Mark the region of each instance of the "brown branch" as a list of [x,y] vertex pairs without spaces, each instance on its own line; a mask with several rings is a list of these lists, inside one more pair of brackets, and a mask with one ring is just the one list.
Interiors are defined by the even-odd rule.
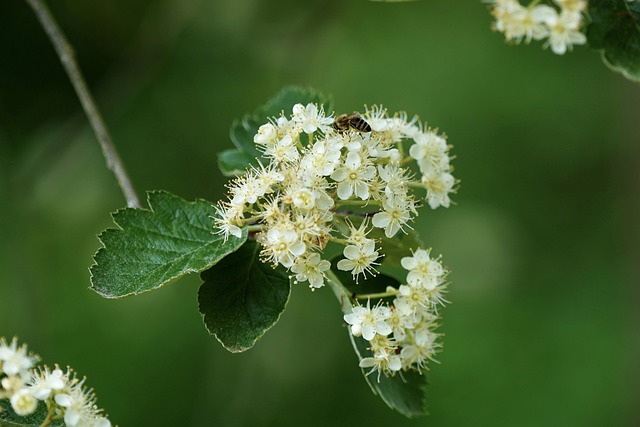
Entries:
[[140,208],[141,204],[112,141],[109,133],[84,79],[78,65],[72,48],[66,39],[46,5],[40,0],[26,0],[37,16],[42,26],[53,45],[68,76],[76,92],[100,145],[108,167],[114,174],[129,207]]

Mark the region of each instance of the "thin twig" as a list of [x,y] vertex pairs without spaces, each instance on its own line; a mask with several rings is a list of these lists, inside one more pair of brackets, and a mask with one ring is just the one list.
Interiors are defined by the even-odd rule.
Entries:
[[26,0],[36,14],[43,28],[51,41],[70,80],[77,94],[102,149],[108,168],[113,172],[120,187],[127,201],[127,206],[137,208],[141,207],[140,201],[126,172],[122,162],[113,144],[109,133],[83,77],[75,58],[73,50],[45,4],[40,0]]

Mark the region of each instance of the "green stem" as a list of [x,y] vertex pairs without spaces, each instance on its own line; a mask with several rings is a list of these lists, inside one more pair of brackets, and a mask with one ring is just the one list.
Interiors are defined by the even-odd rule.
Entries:
[[400,163],[402,165],[404,165],[411,162],[416,160],[409,156],[404,158],[403,158]]
[[243,218],[242,221],[244,224],[249,223],[256,221],[258,221],[263,218],[260,216],[251,216],[253,217]]
[[350,245],[350,244],[346,239],[342,239],[334,237],[331,236],[329,240],[331,241],[345,246]]
[[325,273],[325,275],[329,286],[340,303],[341,309],[344,314],[348,314],[351,313],[353,305],[352,303],[351,294],[344,286],[331,270],[330,270]]
[[376,200],[359,200],[355,199],[353,200],[343,200],[339,201],[336,205],[336,209],[337,208],[341,206],[348,205],[362,206],[373,205],[380,206],[381,204],[382,203]]
[[390,297],[395,296],[397,295],[397,291],[393,291],[391,292],[386,292],[367,294],[356,294],[354,295],[355,299],[377,299]]
[[401,156],[404,156],[404,152],[402,140],[397,143],[397,148]]
[[54,418],[54,405],[47,401],[48,412],[46,417],[40,425],[40,427],[46,427],[50,425],[53,422]]
[[407,182],[406,184],[408,187],[422,189],[423,189],[424,191],[425,187],[422,183],[412,182]]
[[263,231],[264,227],[261,225],[249,225],[251,226],[247,226],[248,233],[249,232]]

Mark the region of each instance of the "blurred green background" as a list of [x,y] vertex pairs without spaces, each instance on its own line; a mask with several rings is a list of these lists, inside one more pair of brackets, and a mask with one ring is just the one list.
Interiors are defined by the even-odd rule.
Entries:
[[49,364],[73,365],[97,391],[98,402],[119,426],[278,426],[375,425],[416,426],[631,426],[640,424],[639,304],[640,298],[640,88],[605,68],[597,54],[581,46],[562,58],[537,46],[509,47],[491,28],[486,6],[475,0],[429,0],[394,4],[363,1],[151,0],[55,1],[50,6],[73,45],[138,192],[163,188],[186,198],[220,199],[225,181],[216,168],[216,152],[231,146],[227,133],[232,120],[257,107],[287,84],[309,85],[333,96],[339,114],[380,102],[392,111],[407,110],[446,132],[454,147],[456,175],[462,182],[454,207],[422,212],[417,228],[451,270],[450,305],[444,311],[445,350],[430,371],[429,406],[431,415],[410,421],[388,409],[369,389],[358,370],[335,299],[328,288],[312,293],[304,286],[296,287],[281,320],[249,353],[229,355],[204,329],[197,307],[198,278],[193,276],[153,293],[122,300],[104,300],[89,290],[89,267],[99,243],[95,235],[111,225],[109,213],[125,205],[59,61],[30,9],[21,0],[0,1],[0,323],[0,335],[20,337]]

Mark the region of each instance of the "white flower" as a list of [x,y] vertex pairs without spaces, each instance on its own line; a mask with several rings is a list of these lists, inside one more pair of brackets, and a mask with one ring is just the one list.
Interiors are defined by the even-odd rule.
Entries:
[[347,156],[344,164],[336,169],[330,177],[339,183],[337,190],[338,197],[342,200],[347,200],[354,194],[364,200],[369,199],[369,188],[368,181],[372,180],[375,176],[376,170],[374,166],[362,161],[360,156],[357,152],[350,151]]
[[405,175],[406,170],[395,165],[386,165],[384,166],[378,166],[378,174],[380,178],[385,184],[385,192],[389,193],[393,195],[406,194],[407,190],[407,183],[409,180]]
[[[587,7],[587,0],[554,0],[555,3],[560,6],[563,11],[572,12],[582,12],[586,11]],[[631,0],[629,1],[635,1]]]
[[545,5],[538,5],[532,8],[524,7],[518,8],[511,12],[510,16],[505,25],[505,37],[509,40],[514,40],[518,42],[524,39],[528,43],[533,39],[538,40],[547,37],[549,33],[549,29],[545,23],[545,17],[549,9],[554,10],[550,7]]
[[28,389],[23,388],[19,390],[11,396],[10,401],[12,407],[16,414],[20,416],[24,416],[32,414],[36,410],[37,406],[37,399],[32,395]]
[[430,258],[430,250],[419,249],[414,252],[412,257],[402,257],[401,264],[404,269],[408,270],[407,281],[410,285],[418,287],[423,287],[429,290],[434,289],[441,281],[444,274],[444,269],[439,261]]
[[272,123],[268,123],[263,125],[258,129],[258,133],[254,137],[254,143],[262,146],[266,147],[270,146],[274,144],[277,137],[277,129]]
[[216,214],[214,217],[215,226],[217,229],[216,233],[223,235],[225,243],[227,241],[230,235],[240,238],[242,235],[242,229],[238,226],[238,222],[241,221],[241,217],[242,207],[232,206],[234,205],[226,206],[223,204],[219,204],[216,208]]
[[282,228],[270,228],[267,232],[262,234],[263,253],[268,259],[281,264],[285,267],[290,268],[294,263],[296,258],[300,256],[305,252],[306,248],[305,244],[299,240],[298,234],[293,230]]
[[340,140],[336,139],[328,139],[326,140],[320,140],[315,143],[312,148],[302,159],[300,163],[301,167],[313,174],[313,175],[328,176],[332,174],[340,160],[342,144]]
[[366,237],[371,230],[367,230],[368,226],[368,218],[364,218],[362,222],[357,229],[350,220],[346,220],[349,228],[349,235],[346,241],[357,246],[362,246],[366,243],[373,240]]
[[30,391],[37,400],[45,400],[50,396],[52,392],[63,389],[66,385],[68,380],[63,371],[57,368],[50,372],[46,366],[45,369],[33,374],[29,387]]
[[309,103],[306,107],[301,104],[294,104],[292,120],[301,126],[305,133],[310,134],[319,129],[325,134],[329,129],[334,120],[332,117],[325,117],[323,107],[318,108],[317,104]]
[[393,337],[396,342],[401,342],[406,339],[407,334],[407,330],[414,329],[419,322],[420,318],[417,313],[402,311],[397,309],[397,306],[396,309],[392,310],[392,315],[389,320],[389,322],[392,327],[393,333]]
[[281,139],[277,140],[274,144],[265,148],[264,155],[267,157],[271,157],[277,162],[288,161],[292,162],[297,160],[299,157],[299,152],[291,135],[284,135]]
[[395,197],[385,198],[382,203],[383,207],[383,211],[375,214],[372,219],[372,224],[376,227],[385,229],[385,236],[389,238],[393,237],[411,218],[410,212],[412,208],[412,204],[410,200],[399,195]]
[[0,380],[0,385],[2,386],[0,389],[0,399],[2,398],[3,394],[7,395],[11,395],[19,390],[24,387],[27,377],[27,373],[24,373],[24,375],[16,375],[6,376]]
[[343,251],[343,254],[346,259],[340,260],[337,264],[337,269],[344,271],[350,271],[354,277],[367,272],[375,272],[373,266],[379,255],[377,251],[375,251],[375,240],[367,240],[363,245],[347,245]]
[[308,280],[311,288],[321,288],[324,284],[324,277],[323,272],[329,270],[331,266],[330,262],[326,260],[322,260],[318,253],[312,253],[307,256],[301,257],[297,259],[295,264],[291,267],[291,271],[296,274],[296,280],[303,282]]
[[409,152],[410,156],[417,161],[422,173],[442,171],[446,172],[450,169],[447,143],[445,138],[431,131],[417,133],[414,137],[415,144],[411,146]]
[[383,132],[387,130],[389,126],[389,122],[387,116],[387,110],[381,106],[374,105],[371,109],[366,109],[364,116],[367,122],[371,126],[372,131],[377,132]]
[[294,205],[298,208],[307,210],[312,209],[315,205],[315,200],[313,191],[304,187],[302,187],[295,190],[292,196],[292,200]]
[[380,380],[380,373],[391,373],[399,371],[402,369],[402,361],[400,356],[395,353],[394,349],[390,348],[377,350],[372,357],[363,358],[358,365],[362,368],[372,368],[368,375],[378,370],[378,383]]
[[549,39],[548,43],[554,53],[561,55],[567,51],[572,49],[573,45],[585,44],[587,40],[585,35],[579,30],[582,23],[582,18],[579,12],[563,12],[559,14],[554,10],[546,18],[546,23],[550,29]]
[[70,386],[61,392],[55,394],[54,397],[56,404],[63,408],[65,424],[70,427],[82,427],[95,426],[97,422],[99,425],[110,425],[105,423],[104,418],[98,415],[100,411],[95,405],[95,397],[92,391],[84,388],[84,379],[79,381],[75,378],[70,380]]
[[395,299],[393,303],[396,308],[402,315],[409,316],[415,315],[417,313],[421,310],[430,308],[434,306],[434,302],[429,291],[423,287],[417,287],[405,285],[401,285],[399,288],[399,296]]
[[430,207],[434,209],[440,206],[449,207],[451,202],[448,194],[453,192],[453,187],[455,184],[455,179],[450,173],[442,173],[442,174],[433,172],[423,175],[422,182],[428,192],[426,198]]
[[392,332],[392,328],[386,320],[391,317],[391,310],[387,307],[382,305],[378,305],[371,309],[369,300],[366,307],[362,306],[357,306],[353,307],[352,312],[348,314],[344,315],[344,319],[351,327],[353,334],[354,330],[359,334],[354,333],[355,336],[361,334],[364,339],[371,341],[377,333],[382,336],[387,336]]
[[37,358],[31,355],[27,354],[27,347],[25,343],[18,348],[17,338],[14,338],[8,345],[4,338],[0,338],[0,366],[5,374],[10,376],[17,375],[26,375],[28,370],[33,367],[37,359]]
[[414,366],[419,370],[424,370],[429,360],[434,360],[433,357],[437,350],[438,346],[436,339],[440,336],[427,328],[429,327],[424,327],[417,330],[413,335],[413,342],[409,344],[404,345],[401,351],[400,356],[402,360],[402,365],[406,368]]

